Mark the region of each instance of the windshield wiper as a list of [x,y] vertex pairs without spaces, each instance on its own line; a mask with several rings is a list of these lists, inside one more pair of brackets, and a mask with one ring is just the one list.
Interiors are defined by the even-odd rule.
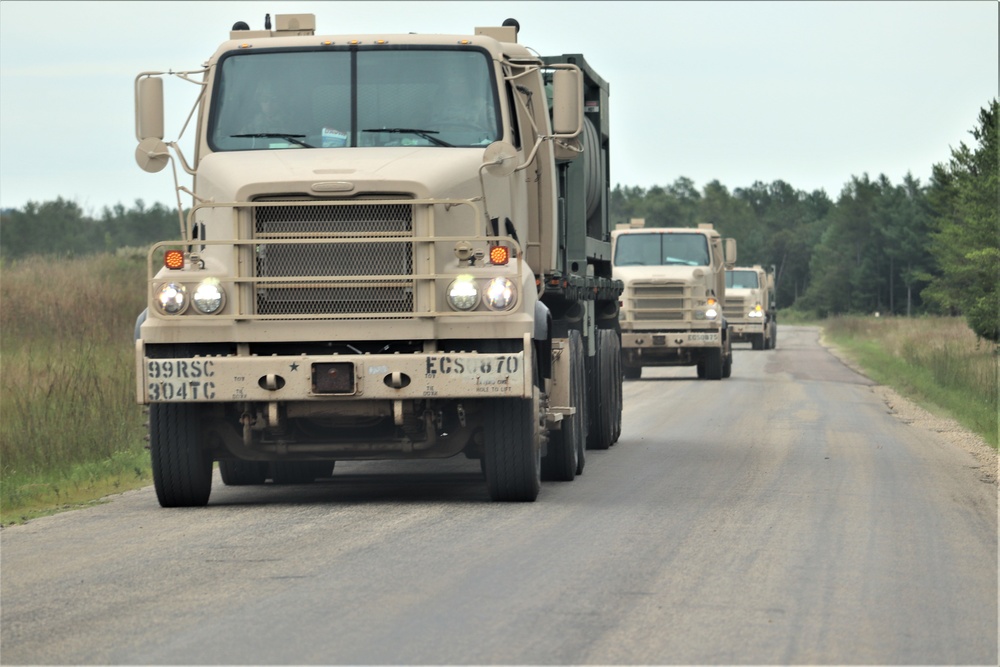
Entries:
[[307,135],[302,134],[272,133],[248,133],[246,134],[240,134],[230,135],[231,138],[279,138],[284,139],[292,143],[308,148],[316,148],[313,146],[299,139]]
[[431,135],[440,133],[438,131],[408,128],[377,128],[373,129],[365,129],[361,132],[374,132],[397,133],[402,133],[413,134],[425,139],[438,146],[447,147],[454,147],[454,146]]

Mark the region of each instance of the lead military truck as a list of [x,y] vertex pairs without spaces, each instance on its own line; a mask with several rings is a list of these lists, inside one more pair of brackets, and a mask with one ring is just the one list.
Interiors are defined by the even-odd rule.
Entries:
[[[608,217],[609,87],[579,53],[541,57],[519,43],[514,19],[464,35],[376,34],[318,34],[311,14],[268,16],[261,31],[239,21],[204,65],[192,71],[145,71],[135,78],[137,163],[153,173],[173,162],[182,236],[150,250],[147,309],[136,321],[137,401],[149,407],[152,468],[158,501],[165,507],[207,504],[216,460],[224,483],[304,482],[331,475],[336,461],[465,457],[480,460],[490,498],[499,501],[534,501],[543,479],[570,481],[584,470],[586,448],[608,448],[621,430],[621,379],[618,301],[623,285],[612,277]],[[195,85],[193,157],[186,157],[177,141],[164,142],[164,85],[167,76]],[[177,166],[192,178],[189,186],[177,178]],[[180,196],[192,199],[187,214],[181,213]]]

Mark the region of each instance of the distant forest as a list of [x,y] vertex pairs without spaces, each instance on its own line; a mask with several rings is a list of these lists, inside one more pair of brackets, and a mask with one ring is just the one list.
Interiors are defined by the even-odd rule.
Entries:
[[[885,177],[853,176],[834,201],[825,191],[804,192],[781,180],[730,190],[716,179],[699,191],[688,177],[647,189],[617,185],[611,193],[610,212],[612,225],[643,217],[647,226],[691,227],[710,222],[722,235],[737,239],[739,264],[774,266],[778,306],[821,316],[854,313],[913,315],[923,313],[964,315],[979,337],[1000,342],[1000,182],[998,175],[998,101],[994,100],[981,110],[971,134],[975,142],[952,148],[949,163],[933,165],[930,183],[923,184],[909,176],[897,185]],[[60,199],[0,213],[0,257],[5,262],[33,254],[62,256],[114,251],[179,237],[178,211],[158,204],[148,207],[139,199],[130,210],[119,204],[95,218],[86,216],[76,203]]]

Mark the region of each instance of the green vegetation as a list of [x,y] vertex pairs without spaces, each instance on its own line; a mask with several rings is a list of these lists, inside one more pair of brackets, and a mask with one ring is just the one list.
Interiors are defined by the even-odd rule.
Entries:
[[837,317],[823,322],[824,333],[827,339],[848,352],[875,382],[892,387],[901,394],[937,412],[947,413],[965,428],[978,434],[993,448],[998,448],[998,380],[1000,370],[997,345],[983,341],[961,318],[933,317],[907,318]]
[[145,306],[146,257],[127,252],[70,259],[39,257],[3,263],[3,279],[0,283],[0,360],[4,385],[0,400],[0,521],[5,524],[150,483],[143,414],[135,399],[133,331],[136,317]]

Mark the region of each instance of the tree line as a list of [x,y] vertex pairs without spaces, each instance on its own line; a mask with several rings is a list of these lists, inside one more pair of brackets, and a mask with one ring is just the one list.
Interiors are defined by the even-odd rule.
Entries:
[[[852,177],[834,202],[823,190],[804,192],[781,180],[730,190],[716,179],[699,190],[684,176],[670,184],[647,189],[617,185],[611,193],[610,212],[613,222],[624,223],[633,218],[645,218],[647,226],[690,227],[709,222],[724,235],[737,239],[740,265],[774,266],[776,274],[776,296],[779,308],[791,308],[823,317],[840,314],[876,312],[903,315],[926,313],[964,315],[978,336],[1000,342],[1000,247],[997,100],[980,110],[976,125],[970,132],[976,143],[952,148],[949,163],[933,165],[930,182],[925,185],[908,175],[896,185],[883,175]],[[8,260],[33,254],[67,255],[114,251],[121,247],[140,247],[179,236],[178,211],[158,203],[148,207],[139,199],[130,210],[120,204],[103,210],[98,217],[87,216],[75,202],[60,199],[0,213],[0,257]]]

